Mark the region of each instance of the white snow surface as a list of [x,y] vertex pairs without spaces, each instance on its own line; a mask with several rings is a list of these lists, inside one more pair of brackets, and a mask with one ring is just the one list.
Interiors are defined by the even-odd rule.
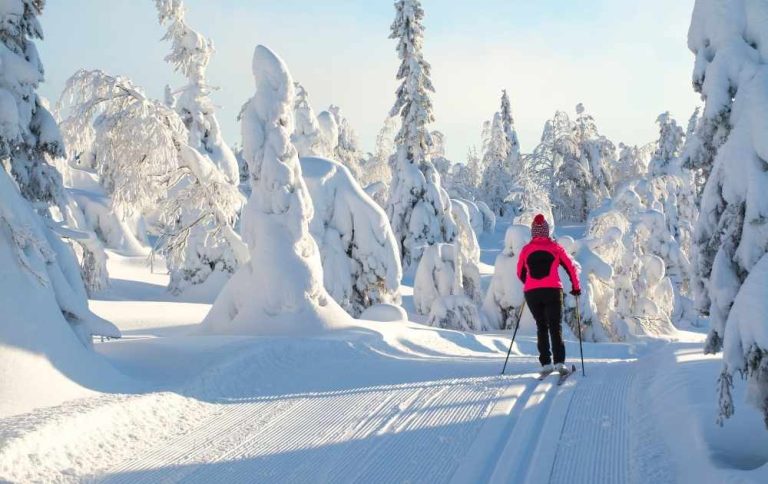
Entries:
[[[703,336],[684,332],[680,342],[584,343],[586,377],[576,374],[562,387],[555,386],[554,378],[539,382],[534,378],[538,365],[532,326],[521,326],[504,376],[499,375],[508,348],[510,332],[478,335],[438,329],[403,321],[358,321],[354,327],[314,336],[292,337],[199,335],[196,330],[215,294],[193,304],[165,292],[168,276],[150,272],[143,257],[123,257],[110,252],[109,271],[118,280],[111,289],[90,303],[100,315],[112,317],[125,335],[124,339],[96,344],[97,354],[88,370],[108,363],[130,378],[112,373],[113,388],[93,386],[66,393],[47,375],[35,375],[57,394],[58,402],[45,402],[36,410],[29,399],[12,412],[0,413],[0,480],[59,482],[86,481],[111,482],[471,482],[764,482],[768,476],[768,433],[754,431],[762,426],[760,413],[745,405],[721,428],[715,424],[716,405],[709,396],[721,359],[700,354]],[[506,226],[481,239],[483,261],[499,251]],[[566,331],[568,361],[578,362],[578,342]],[[67,374],[82,377],[85,368]],[[745,398],[738,387],[735,398]]]

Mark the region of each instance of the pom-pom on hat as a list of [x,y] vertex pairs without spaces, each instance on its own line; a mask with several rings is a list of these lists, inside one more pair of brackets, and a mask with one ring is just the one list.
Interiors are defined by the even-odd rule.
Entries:
[[543,214],[537,214],[534,218],[531,227],[531,234],[534,238],[538,237],[549,238],[549,226]]

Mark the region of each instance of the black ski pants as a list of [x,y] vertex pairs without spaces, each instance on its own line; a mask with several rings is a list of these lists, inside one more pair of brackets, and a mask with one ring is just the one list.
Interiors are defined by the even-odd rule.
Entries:
[[[551,364],[554,356],[554,364],[565,362],[565,347],[562,336],[562,318],[563,296],[562,289],[554,288],[541,288],[531,290],[525,293],[525,300],[536,322],[539,360],[542,365]],[[550,352],[550,338],[551,342],[552,352]]]

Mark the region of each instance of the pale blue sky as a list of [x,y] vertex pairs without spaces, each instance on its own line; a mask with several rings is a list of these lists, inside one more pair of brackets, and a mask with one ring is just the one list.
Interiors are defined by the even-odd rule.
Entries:
[[[523,150],[530,150],[538,141],[544,123],[558,108],[573,113],[575,104],[582,101],[597,120],[601,131],[615,141],[642,144],[656,137],[655,117],[667,109],[684,125],[699,100],[692,90],[690,80],[693,58],[686,46],[686,35],[694,0],[424,0],[426,33],[425,54],[434,71],[436,128],[446,133],[449,157],[463,162],[468,145],[479,143],[481,123],[498,109],[501,88],[508,89]],[[286,61],[295,79],[304,84],[317,113],[332,103],[340,105],[358,133],[364,149],[372,150],[376,135],[394,99],[396,60],[395,41],[387,39],[394,12],[391,0],[186,0],[189,24],[214,40],[217,51],[208,71],[211,83],[221,88],[214,96],[226,139],[231,144],[239,142],[240,132],[235,118],[241,105],[254,92],[249,62],[254,46],[261,43],[273,49]],[[169,48],[162,38],[152,0],[49,0],[41,20],[47,39],[38,45],[48,77],[40,92],[53,100],[57,98],[67,77],[79,68],[96,68],[130,77],[151,95],[160,98],[166,83],[179,86],[183,81],[163,60]]]

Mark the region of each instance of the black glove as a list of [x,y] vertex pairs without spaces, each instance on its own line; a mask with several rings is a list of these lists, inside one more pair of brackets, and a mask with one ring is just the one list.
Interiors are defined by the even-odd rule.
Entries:
[[574,296],[580,296],[581,294],[581,290],[579,289],[575,289],[571,291],[570,294]]

